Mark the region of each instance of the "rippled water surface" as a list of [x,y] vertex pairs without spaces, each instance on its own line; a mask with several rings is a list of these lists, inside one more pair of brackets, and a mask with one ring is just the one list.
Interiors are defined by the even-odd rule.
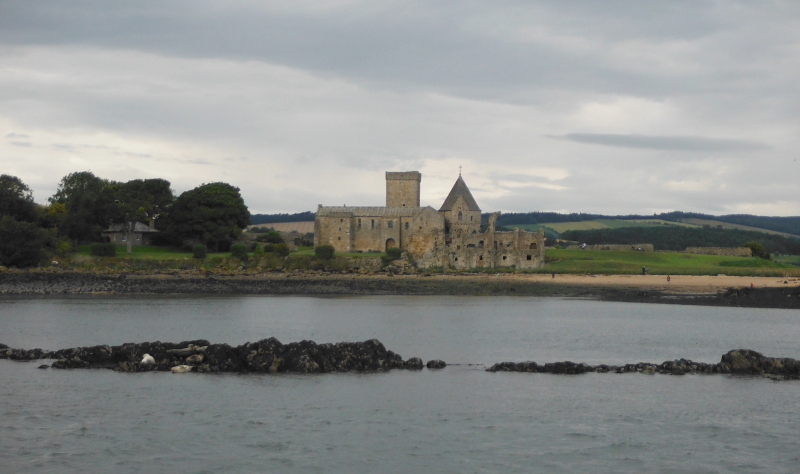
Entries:
[[284,342],[312,339],[320,343],[377,338],[404,357],[440,358],[452,364],[442,371],[394,372],[371,374],[281,375],[122,374],[106,370],[37,370],[38,363],[0,361],[0,472],[220,472],[574,472],[578,471],[659,472],[796,472],[800,461],[800,383],[741,377],[590,374],[575,376],[487,373],[484,367],[503,360],[572,361],[595,363],[659,362],[680,357],[715,363],[725,351],[745,346],[770,355],[800,358],[800,311],[627,304],[538,298],[378,297],[340,298],[273,297],[184,298],[172,297],[100,297],[88,298],[0,300],[0,341],[12,347],[56,349],[84,345],[202,338],[236,345],[272,336]]

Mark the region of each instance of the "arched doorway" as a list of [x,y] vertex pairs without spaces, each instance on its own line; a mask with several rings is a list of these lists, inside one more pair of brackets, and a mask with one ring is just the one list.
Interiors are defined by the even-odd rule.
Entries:
[[390,238],[386,240],[386,243],[385,248],[387,249],[397,247],[396,241],[394,239]]

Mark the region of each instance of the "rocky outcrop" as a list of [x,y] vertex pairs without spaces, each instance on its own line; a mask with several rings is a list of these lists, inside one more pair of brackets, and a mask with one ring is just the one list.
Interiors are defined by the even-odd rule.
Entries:
[[712,364],[683,359],[678,359],[664,362],[660,364],[641,362],[635,364],[615,365],[596,365],[578,364],[570,361],[550,363],[540,365],[533,361],[519,362],[503,362],[495,364],[486,370],[490,372],[518,372],[564,374],[580,374],[588,372],[612,373],[622,373],[637,372],[647,374],[667,374],[671,375],[698,374],[723,374],[752,375],[786,379],[800,379],[800,361],[790,358],[775,358],[765,356],[758,352],[747,349],[740,349],[730,351],[722,356],[721,361],[716,364]]
[[[0,348],[0,359],[25,360],[56,359],[51,366],[58,369],[79,368],[104,368],[127,372],[159,371],[212,373],[219,372],[302,373],[355,372],[380,371],[394,369],[421,369],[421,358],[411,358],[407,363],[400,355],[386,349],[377,339],[360,342],[342,342],[334,344],[318,344],[313,341],[304,341],[284,344],[273,337],[235,347],[224,344],[212,344],[205,340],[184,341],[179,343],[160,342],[128,343],[118,346],[102,346],[80,347],[54,351]],[[145,353],[152,356],[154,363],[142,363]]]
[[442,369],[446,367],[446,363],[442,360],[436,359],[435,360],[431,360],[426,363],[426,367],[429,369]]

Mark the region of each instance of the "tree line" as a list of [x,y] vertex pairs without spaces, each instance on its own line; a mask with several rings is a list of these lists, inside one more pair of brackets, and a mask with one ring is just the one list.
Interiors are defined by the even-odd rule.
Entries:
[[121,182],[101,178],[88,171],[70,173],[62,178],[54,195],[49,198],[47,205],[37,205],[33,200],[31,189],[17,177],[4,174],[0,178],[0,265],[6,266],[25,267],[37,265],[50,253],[64,253],[82,244],[104,241],[103,231],[113,226],[127,235],[128,251],[130,252],[136,223],[151,224],[159,231],[153,242],[164,245],[185,246],[203,244],[213,251],[227,251],[251,220],[238,188],[222,182],[203,184],[176,197],[169,181],[162,179],[139,179]]
[[[797,235],[800,235],[800,217],[783,217],[761,216],[739,214],[716,216],[705,214],[675,211],[666,213],[655,214],[651,216],[643,215],[608,215],[577,213],[566,214],[551,212],[508,213],[500,215],[496,225],[503,226],[573,222],[607,219],[631,220],[636,219],[658,219],[675,222],[692,218],[697,219],[712,220],[754,227]],[[484,214],[484,220],[488,220],[488,214]]]

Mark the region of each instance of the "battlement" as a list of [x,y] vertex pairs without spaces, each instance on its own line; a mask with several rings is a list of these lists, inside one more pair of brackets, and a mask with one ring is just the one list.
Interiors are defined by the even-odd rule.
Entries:
[[412,180],[421,181],[421,173],[417,171],[394,172],[390,172],[386,171],[386,180]]

